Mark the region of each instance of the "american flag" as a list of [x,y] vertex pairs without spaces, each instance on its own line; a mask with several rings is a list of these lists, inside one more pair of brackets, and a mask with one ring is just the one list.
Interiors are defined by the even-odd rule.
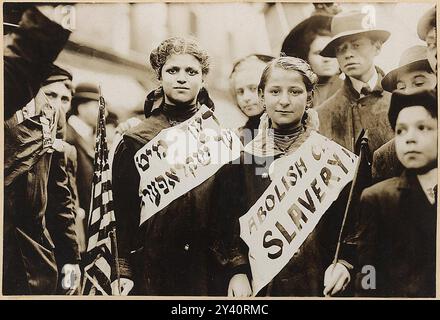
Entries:
[[105,118],[105,102],[100,92],[99,105],[99,112],[96,139],[94,165],[94,171],[91,202],[88,224],[88,242],[86,256],[86,265],[84,271],[85,278],[84,279],[83,294],[94,295],[119,295],[119,270],[117,262],[116,228],[115,217],[113,209],[113,201],[111,179],[111,172],[108,161],[108,151],[106,135]]

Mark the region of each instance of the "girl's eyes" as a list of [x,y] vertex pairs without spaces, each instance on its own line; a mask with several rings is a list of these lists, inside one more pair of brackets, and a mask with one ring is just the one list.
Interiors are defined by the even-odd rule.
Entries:
[[[296,96],[301,95],[303,92],[303,90],[297,89],[289,89],[288,93],[291,95]],[[269,92],[273,95],[279,95],[281,92],[281,90],[279,89],[271,89]]]
[[292,89],[288,91],[290,92],[289,93],[295,96],[297,96],[303,93],[303,91],[301,90],[296,89]]
[[193,76],[198,74],[198,71],[191,69],[187,71],[190,76]]
[[[166,72],[172,75],[176,74],[178,73],[180,69],[178,68],[171,68],[166,71]],[[192,69],[187,69],[186,71],[190,76],[194,76],[200,73],[196,70]]]

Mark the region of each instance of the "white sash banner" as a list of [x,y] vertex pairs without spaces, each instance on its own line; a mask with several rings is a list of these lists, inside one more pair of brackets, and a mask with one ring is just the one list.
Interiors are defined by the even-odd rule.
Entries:
[[158,135],[138,151],[134,157],[135,164],[140,176],[139,194],[142,198],[141,207],[141,224],[176,199],[201,184],[217,172],[223,165],[239,158],[241,149],[241,143],[238,136],[231,130],[223,129],[211,110],[203,104],[198,112],[188,120],[176,126],[162,130]]
[[337,198],[342,189],[354,178],[358,157],[346,149],[316,132],[312,132],[310,136],[301,146],[298,150],[291,155],[275,160],[269,169],[272,183],[247,213],[240,218],[241,237],[249,247],[249,257],[253,279],[253,294],[255,295],[275,277],[286,265],[302,245],[308,236],[314,229],[326,211]]

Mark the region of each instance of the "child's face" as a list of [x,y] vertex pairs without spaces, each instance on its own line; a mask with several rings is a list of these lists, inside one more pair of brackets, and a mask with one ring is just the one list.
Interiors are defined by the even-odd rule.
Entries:
[[330,36],[322,36],[318,35],[310,45],[309,53],[308,56],[308,60],[313,71],[319,76],[333,76],[339,73],[339,67],[337,59],[333,58],[325,57],[321,56],[320,53],[329,42],[330,42],[331,38]]
[[380,53],[380,45],[367,37],[363,36],[353,35],[343,40],[336,48],[336,55],[340,68],[346,75],[363,81],[363,77],[372,67],[374,62],[374,58]]
[[244,114],[249,117],[258,115],[263,112],[263,107],[259,104],[258,91],[257,90],[261,75],[266,65],[264,62],[258,61],[247,61],[249,62],[244,62],[236,72],[234,76],[234,89],[238,105]]
[[273,128],[290,128],[297,127],[300,123],[305,111],[308,95],[303,77],[298,71],[290,70],[286,70],[279,68],[274,68],[271,73],[266,84],[262,98],[263,98],[266,106],[266,111],[270,119],[271,119]]
[[167,60],[162,69],[161,82],[165,96],[165,101],[170,104],[191,103],[195,101],[203,83],[202,71],[200,62],[191,54],[172,54]]
[[435,88],[436,84],[436,76],[431,72],[424,70],[414,70],[412,71],[405,71],[398,74],[396,86],[396,90],[408,94],[420,90],[431,90]]
[[395,138],[396,151],[398,158],[405,168],[412,169],[416,169],[423,168],[437,161],[437,119],[432,117],[424,107],[420,106],[415,106],[411,107],[407,107],[401,110],[396,121]]

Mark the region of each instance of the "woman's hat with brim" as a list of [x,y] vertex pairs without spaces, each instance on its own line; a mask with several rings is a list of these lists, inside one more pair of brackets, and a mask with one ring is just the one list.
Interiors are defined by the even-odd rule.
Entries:
[[298,46],[298,43],[302,43],[306,34],[308,30],[317,30],[322,29],[330,31],[332,16],[326,15],[315,15],[308,18],[301,22],[292,29],[283,42],[281,51],[288,56],[293,56],[298,57],[303,59],[308,57],[303,57],[305,53],[298,52],[301,50],[301,46]]
[[417,70],[432,72],[432,70],[427,59],[427,51],[425,46],[413,46],[404,51],[401,56],[398,67],[392,70],[383,78],[381,83],[384,90],[391,92],[396,89],[398,75],[402,72],[409,72]]
[[420,19],[417,26],[417,31],[418,35],[421,40],[425,41],[426,39],[427,34],[433,26],[436,26],[436,6],[434,6],[434,7],[427,11]]
[[344,38],[354,35],[360,35],[383,42],[387,41],[390,35],[390,32],[380,29],[375,29],[369,19],[366,13],[363,13],[355,10],[354,12],[342,13],[333,17],[331,25],[331,32],[333,36],[331,40],[319,55],[327,57],[336,57],[335,48]]
[[433,115],[437,118],[437,97],[435,91],[429,90],[423,90],[415,93],[407,94],[399,92],[394,92],[391,97],[390,107],[388,113],[388,117],[391,127],[395,129],[397,119],[399,114],[402,109],[409,107],[417,106],[421,106],[425,108]]

